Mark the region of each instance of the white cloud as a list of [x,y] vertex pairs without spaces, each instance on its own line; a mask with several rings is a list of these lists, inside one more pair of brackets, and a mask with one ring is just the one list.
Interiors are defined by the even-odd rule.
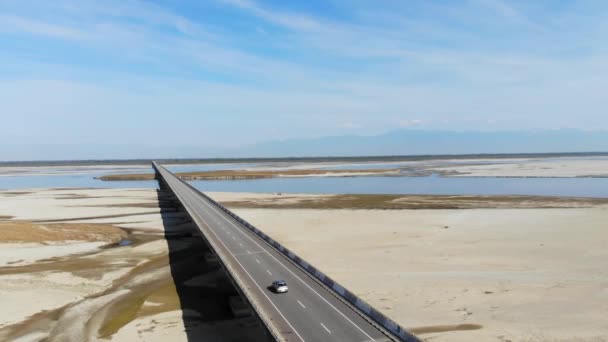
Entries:
[[88,37],[89,35],[85,31],[71,27],[68,27],[64,25],[57,25],[21,17],[8,15],[0,15],[0,32],[23,32],[31,34],[66,39],[76,39],[80,40]]
[[401,127],[413,127],[418,126],[424,124],[424,120],[418,119],[403,119],[399,121],[398,124]]
[[291,29],[298,30],[304,30],[308,31],[312,30],[317,31],[327,29],[321,22],[311,17],[288,12],[268,10],[253,1],[247,0],[219,0],[220,2],[228,4],[250,12],[251,13],[272,23],[278,25]]
[[362,127],[362,125],[354,122],[348,121],[347,122],[343,122],[339,124],[338,125],[339,128],[349,129],[353,129]]
[[[36,37],[74,41],[75,50],[104,60],[96,64],[82,59],[79,67],[57,57],[50,63],[44,50],[38,51],[40,58],[4,50],[0,56],[5,67],[16,66],[29,71],[4,79],[2,103],[24,117],[53,113],[66,117],[101,116],[139,121],[144,112],[153,117],[163,117],[167,112],[185,122],[203,117],[208,131],[205,139],[221,139],[217,132],[230,136],[231,141],[253,141],[266,137],[268,131],[278,137],[332,134],[348,129],[380,132],[398,125],[402,127],[485,128],[491,120],[497,120],[507,128],[539,128],[548,124],[582,128],[607,125],[603,110],[606,106],[604,91],[608,85],[608,50],[604,38],[608,28],[598,23],[607,16],[596,15],[597,24],[576,25],[580,20],[564,12],[550,14],[551,32],[535,31],[529,25],[547,24],[547,18],[537,18],[531,24],[525,5],[493,0],[464,1],[460,7],[423,2],[422,15],[414,16],[395,10],[389,13],[380,6],[362,2],[366,10],[374,11],[377,16],[344,20],[307,13],[281,10],[249,0],[221,0],[225,9],[251,16],[251,28],[242,23],[243,36],[216,24],[202,23],[148,2],[109,1],[102,3],[84,0],[64,7],[41,3],[40,16],[8,11],[0,16],[0,34],[28,34]],[[498,37],[482,32],[506,28],[505,36]],[[584,41],[584,48],[561,54],[562,49],[577,45]],[[415,113],[421,117],[399,119],[400,113]],[[233,127],[234,122],[252,127],[251,132]],[[50,85],[33,79],[54,80],[52,91],[44,90]],[[29,100],[32,96],[41,98],[36,104]]]

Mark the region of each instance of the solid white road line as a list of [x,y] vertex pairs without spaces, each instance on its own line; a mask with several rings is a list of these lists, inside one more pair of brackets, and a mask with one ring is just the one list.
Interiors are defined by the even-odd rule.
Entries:
[[[331,307],[367,337],[372,341],[376,340],[371,336],[339,310],[332,304],[315,290],[308,284],[297,275],[288,267],[282,262],[278,260],[275,256],[268,252],[268,255],[284,267],[289,272],[319,297],[327,304]],[[253,242],[262,249],[265,249],[261,245],[245,232],[235,224],[231,218],[227,215],[222,215],[219,210],[207,203],[207,202],[203,197],[203,203],[225,219],[228,222],[241,234],[245,236]],[[197,196],[200,198],[202,196]]]
[[303,303],[298,300],[297,299],[298,304],[304,309],[306,309],[306,307]]
[[331,334],[331,331],[322,323],[320,323],[321,326],[330,334]]

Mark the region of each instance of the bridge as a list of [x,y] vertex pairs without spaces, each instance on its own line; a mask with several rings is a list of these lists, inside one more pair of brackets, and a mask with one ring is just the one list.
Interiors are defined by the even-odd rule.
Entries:
[[[224,207],[179,178],[154,161],[153,166],[161,188],[170,191],[181,204],[196,226],[207,243],[216,254],[219,261],[240,293],[263,323],[275,341],[339,341],[368,342],[401,341],[412,342],[420,340],[379,312],[311,265]],[[286,280],[290,291],[285,294],[275,294],[270,289],[271,282],[279,279]]]

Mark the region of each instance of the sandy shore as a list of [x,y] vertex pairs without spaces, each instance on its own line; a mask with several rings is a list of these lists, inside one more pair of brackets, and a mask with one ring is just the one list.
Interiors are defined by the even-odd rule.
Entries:
[[[608,341],[608,259],[607,204],[599,200],[540,197],[408,196],[366,198],[353,196],[225,193],[209,193],[214,198],[232,206],[237,213],[259,227],[384,312],[428,341]],[[155,191],[142,189],[68,189],[64,190],[24,190],[0,192],[0,229],[5,228],[0,256],[0,296],[4,305],[0,313],[0,340],[42,338],[92,340],[102,337],[115,341],[147,340],[187,340],[183,317],[198,317],[196,311],[217,318],[210,323],[190,319],[189,324],[199,338],[239,340],[240,333],[252,337],[257,328],[251,320],[226,320],[226,313],[214,308],[214,299],[226,295],[221,275],[210,270],[194,275],[190,273],[171,274],[169,248],[191,257],[179,260],[180,270],[191,270],[201,266],[200,251],[187,251],[194,238],[163,239],[164,225]],[[175,279],[219,292],[204,298],[191,298],[186,303],[203,303],[201,308],[183,307],[176,290]],[[170,223],[178,236],[192,228],[177,212]],[[15,224],[24,224],[36,234],[18,235]],[[129,246],[116,246],[116,240],[132,240]],[[63,230],[70,240],[61,241],[58,234]],[[335,209],[318,209],[319,205]]]

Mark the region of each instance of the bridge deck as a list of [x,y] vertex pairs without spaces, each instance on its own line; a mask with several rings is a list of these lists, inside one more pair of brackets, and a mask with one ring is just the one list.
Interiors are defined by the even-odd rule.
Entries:
[[[382,331],[372,324],[353,308],[342,301],[337,296],[263,240],[224,212],[194,189],[159,165],[155,164],[158,171],[166,183],[178,198],[237,284],[277,339],[285,341],[392,341]],[[290,292],[283,294],[275,294],[269,288],[272,282],[279,279],[286,280]]]

